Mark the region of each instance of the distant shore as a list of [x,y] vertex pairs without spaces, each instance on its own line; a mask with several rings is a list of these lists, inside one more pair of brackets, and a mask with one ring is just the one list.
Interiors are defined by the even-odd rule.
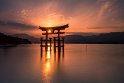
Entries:
[[15,37],[8,35],[6,35],[2,33],[0,33],[0,46],[9,46],[21,44],[32,44],[30,43],[32,42],[27,39]]
[[[112,32],[110,33],[104,33],[97,35],[84,36],[82,35],[73,35],[75,34],[71,35],[66,35],[65,38],[65,44],[124,44],[124,32]],[[40,38],[36,38],[27,34],[21,34],[11,35],[13,36],[6,35],[2,33],[0,33],[0,46],[9,46],[19,44],[40,44]]]

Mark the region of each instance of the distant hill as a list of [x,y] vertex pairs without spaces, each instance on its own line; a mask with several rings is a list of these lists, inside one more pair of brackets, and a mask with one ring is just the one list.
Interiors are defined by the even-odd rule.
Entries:
[[36,38],[27,34],[15,34],[11,36],[22,38],[27,39],[33,43],[40,43],[40,38]]
[[2,33],[0,33],[0,45],[13,44],[31,44],[31,42],[29,40],[21,38],[15,37],[8,35],[6,35]]
[[74,35],[69,35],[65,36],[65,43],[81,43],[96,44],[124,44],[124,32],[114,32],[110,33],[106,33],[97,35],[88,36]]
[[[113,33],[108,33],[98,34],[92,33],[92,36],[89,32],[86,36],[86,34],[84,35],[79,35],[75,34],[74,36],[74,34],[70,35],[66,35],[65,38],[65,43],[70,43],[81,44],[85,43],[84,44],[88,43],[86,44],[124,44],[124,32],[111,32]],[[24,39],[27,39],[33,43],[40,43],[40,38],[36,38],[32,36],[25,34],[16,34],[12,35],[12,36]]]

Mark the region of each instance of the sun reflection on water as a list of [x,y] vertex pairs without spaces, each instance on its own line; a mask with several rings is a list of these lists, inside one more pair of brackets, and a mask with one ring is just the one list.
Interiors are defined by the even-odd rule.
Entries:
[[46,78],[48,78],[51,70],[51,65],[50,61],[47,61],[44,66],[44,71]]
[[51,56],[50,47],[49,48],[48,46],[47,51],[44,58],[45,58],[45,62],[43,62],[43,70],[40,70],[44,72],[42,73],[44,77],[44,81],[43,79],[44,83],[51,83],[52,75],[53,68],[52,65],[53,67],[52,62]]
[[51,58],[50,47],[48,47],[47,56],[46,54],[48,60],[49,59]]
[[[43,74],[44,78],[43,83],[52,83],[50,82],[51,80],[51,76],[52,78],[51,74],[52,74],[51,68],[51,64],[49,60],[44,64],[43,69]],[[42,71],[42,70],[41,69],[41,71]]]
[[[42,53],[43,54],[42,59],[42,65],[41,63],[42,70],[41,68],[42,73],[41,73],[43,77],[43,78],[42,82],[45,83],[51,83],[52,79],[53,79],[53,75],[55,71],[58,64],[59,63],[55,64],[57,63],[55,62],[60,62],[61,59],[59,59],[63,57],[61,56],[59,56],[56,52],[55,54],[54,50],[51,50],[55,47],[49,48],[51,47],[47,47],[47,51]],[[44,51],[45,51],[45,50],[44,49]],[[61,54],[61,53],[60,52],[60,54]],[[58,56],[57,57],[57,55],[58,55]]]

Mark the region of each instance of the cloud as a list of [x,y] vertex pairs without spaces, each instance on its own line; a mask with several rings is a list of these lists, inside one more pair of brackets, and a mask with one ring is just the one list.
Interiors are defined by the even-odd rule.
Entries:
[[64,25],[68,23],[70,19],[71,21],[71,18],[70,17],[66,18],[64,15],[56,13],[50,13],[52,14],[48,14],[48,17],[47,15],[45,19],[44,17],[44,21],[42,21],[41,25],[44,26],[51,26]]
[[24,24],[22,23],[11,21],[4,21],[0,20],[0,25],[4,27],[9,27],[17,29],[24,30],[32,29],[33,31],[34,27],[36,27],[36,26]]
[[111,2],[110,1],[106,1],[101,7],[99,12],[98,15],[99,19],[100,18],[109,10],[111,6]]
[[[31,28],[34,26],[40,26],[46,24],[47,26],[51,22],[53,26],[56,25],[64,24],[65,23],[69,23],[70,25],[70,29],[69,27],[68,32],[80,32],[89,31],[89,28],[86,27],[95,27],[93,26],[99,27],[99,28],[95,29],[95,28],[93,29],[97,32],[99,31],[100,26],[101,27],[105,29],[108,29],[107,25],[108,26],[123,26],[124,21],[124,10],[123,12],[124,4],[123,6],[124,0],[0,0],[0,25],[5,27],[0,27],[0,29],[2,29],[6,31],[6,27],[8,27],[8,30],[13,29],[17,29],[21,31],[19,32],[24,32],[25,30],[32,31],[32,32],[38,28]],[[110,31],[117,30],[118,28],[112,28],[110,29],[114,29]],[[121,27],[118,29],[123,30],[123,27]],[[35,33],[38,34],[37,30]]]
[[124,26],[108,26],[104,27],[86,27],[89,29],[123,29],[124,31]]

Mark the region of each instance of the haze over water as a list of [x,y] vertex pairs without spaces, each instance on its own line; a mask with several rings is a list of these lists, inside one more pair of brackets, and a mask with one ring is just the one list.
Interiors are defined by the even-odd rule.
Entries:
[[32,45],[21,45],[14,47],[4,48],[0,47],[0,83],[123,83],[124,81],[124,55],[123,48],[124,50],[124,45],[109,45],[105,44],[103,45],[97,44],[91,45],[93,44],[66,44],[65,47],[65,52],[64,56],[61,56],[59,60],[57,56],[56,55],[56,59],[53,52],[51,54],[48,52],[46,57],[43,53],[43,56],[41,57],[40,49],[40,45],[34,45],[36,44]]

